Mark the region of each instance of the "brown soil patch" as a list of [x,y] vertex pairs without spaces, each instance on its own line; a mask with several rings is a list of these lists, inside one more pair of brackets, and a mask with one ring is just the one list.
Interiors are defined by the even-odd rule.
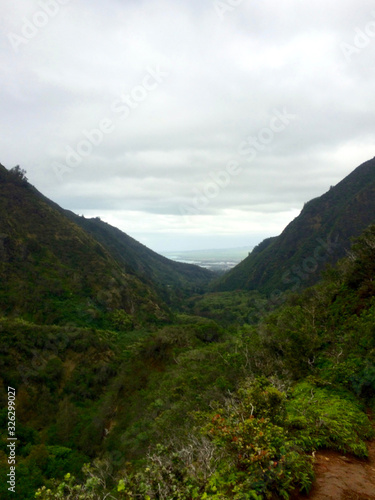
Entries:
[[314,466],[316,477],[313,488],[309,495],[298,495],[296,499],[323,500],[375,500],[375,441],[368,443],[369,458],[362,460],[349,455],[345,455],[329,450],[323,450],[316,453]]

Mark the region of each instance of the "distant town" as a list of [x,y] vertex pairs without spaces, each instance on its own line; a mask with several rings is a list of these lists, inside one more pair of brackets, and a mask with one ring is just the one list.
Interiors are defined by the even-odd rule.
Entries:
[[194,264],[212,271],[223,272],[233,268],[234,267],[245,258],[246,258],[251,251],[253,247],[237,247],[239,248],[219,249],[196,250],[190,251],[164,252],[161,254],[172,260],[190,264]]

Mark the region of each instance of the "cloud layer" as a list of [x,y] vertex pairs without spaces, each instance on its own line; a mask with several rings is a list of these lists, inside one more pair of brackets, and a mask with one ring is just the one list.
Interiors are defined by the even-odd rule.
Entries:
[[304,202],[325,192],[359,164],[374,156],[375,10],[367,0],[316,1],[309,4],[297,0],[253,2],[249,0],[180,0],[136,1],[42,0],[35,2],[22,0],[1,6],[0,121],[1,162],[8,167],[21,164],[36,187],[64,207],[88,216],[98,215],[158,251],[223,246],[252,246],[265,236],[278,234],[302,207]]

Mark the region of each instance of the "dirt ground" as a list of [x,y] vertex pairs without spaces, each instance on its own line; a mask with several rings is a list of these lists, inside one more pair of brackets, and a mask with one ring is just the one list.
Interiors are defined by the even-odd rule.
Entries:
[[375,441],[368,443],[369,455],[369,459],[363,460],[347,455],[345,456],[336,452],[323,450],[316,453],[315,458],[315,471],[316,477],[314,486],[309,495],[298,495],[296,499],[321,500],[375,500]]

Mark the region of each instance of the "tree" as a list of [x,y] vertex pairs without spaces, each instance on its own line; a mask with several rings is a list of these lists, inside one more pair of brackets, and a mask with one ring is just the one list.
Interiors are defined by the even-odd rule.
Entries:
[[29,181],[28,180],[26,176],[26,170],[23,169],[18,165],[14,167],[9,171],[12,176],[18,181],[23,184],[25,184]]

